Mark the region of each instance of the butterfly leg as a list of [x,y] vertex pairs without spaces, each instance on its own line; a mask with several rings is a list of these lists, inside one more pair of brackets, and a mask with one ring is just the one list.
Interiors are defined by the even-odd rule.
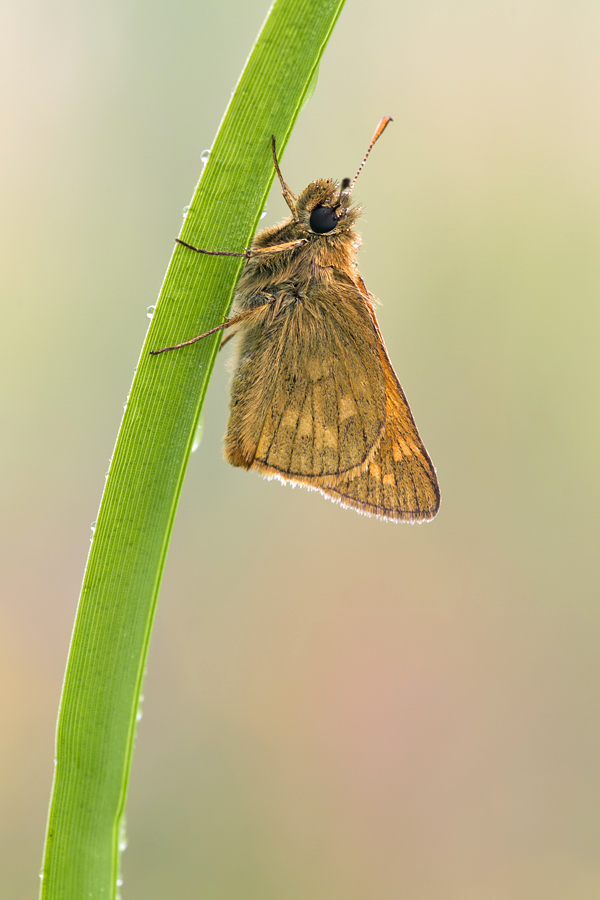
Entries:
[[247,259],[266,254],[276,252],[284,252],[302,246],[307,243],[306,239],[301,239],[272,246],[257,248],[247,249],[243,252],[211,251],[195,247],[177,238],[176,242],[187,248],[204,255],[234,257]]
[[222,256],[242,258],[248,259],[252,255],[252,251],[246,249],[244,252],[212,251],[193,246],[177,238],[176,242],[189,249],[201,254],[215,256]]
[[161,353],[182,348],[197,342],[204,338],[217,332],[233,326],[244,320],[258,311],[265,308],[279,298],[269,295],[269,300],[265,303],[231,317],[221,324],[209,330],[208,331],[189,340],[172,346],[162,348],[154,351],[150,351],[151,355],[157,355]]
[[232,332],[232,333],[226,336],[222,341],[219,348],[219,353],[229,341],[236,336],[237,332]]

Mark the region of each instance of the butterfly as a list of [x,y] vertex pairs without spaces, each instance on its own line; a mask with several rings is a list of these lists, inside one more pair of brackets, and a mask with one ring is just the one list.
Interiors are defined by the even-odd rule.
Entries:
[[277,158],[275,138],[271,139],[274,164],[291,215],[284,221],[257,233],[251,248],[242,253],[204,250],[179,241],[190,250],[203,254],[244,257],[246,261],[234,296],[235,315],[216,327],[183,343],[151,352],[156,354],[188,346],[215,332],[229,328],[236,329],[222,343],[237,335],[238,345],[231,390],[230,412],[225,441],[225,457],[232,465],[256,471],[266,477],[316,490],[347,508],[392,521],[418,522],[432,519],[439,512],[440,492],[435,470],[420,436],[404,393],[391,362],[375,314],[374,301],[357,269],[356,252],[361,240],[354,228],[361,209],[351,202],[351,192],[369,154],[391,118],[386,116],[380,123],[353,181],[314,180],[296,197],[284,181]]

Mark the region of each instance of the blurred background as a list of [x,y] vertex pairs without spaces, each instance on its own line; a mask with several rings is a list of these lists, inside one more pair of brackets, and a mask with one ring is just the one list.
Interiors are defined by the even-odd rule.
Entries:
[[[172,897],[218,900],[559,900],[600,896],[600,787],[598,521],[600,258],[600,6],[590,0],[348,2],[323,59],[316,95],[302,113],[283,159],[284,176],[295,191],[317,177],[352,177],[382,114],[395,117],[357,183],[365,210],[360,268],[368,286],[382,301],[379,317],[390,353],[439,475],[444,503],[435,523],[398,527],[343,510],[316,494],[283,487],[227,466],[220,451],[229,402],[226,360],[219,358],[204,410],[204,441],[191,459],[163,585],[149,661],[128,806],[129,847],[123,857],[124,900]],[[14,900],[36,897],[51,777],[56,712],[80,583],[108,462],[148,320],[201,164],[267,9],[266,0],[74,3],[8,0],[2,11],[2,295],[2,523],[0,849],[3,895]],[[273,191],[263,225],[287,213],[278,190]]]

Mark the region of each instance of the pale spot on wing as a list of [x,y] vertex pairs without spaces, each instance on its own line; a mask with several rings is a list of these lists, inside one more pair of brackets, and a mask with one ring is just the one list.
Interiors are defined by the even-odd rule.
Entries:
[[281,421],[280,426],[291,430],[295,428],[298,418],[298,411],[295,409],[287,408],[283,416]]
[[313,416],[309,413],[303,412],[298,425],[298,436],[304,436],[311,435],[313,431]]
[[323,430],[323,443],[324,447],[333,448],[337,448],[337,432],[330,428],[326,427]]
[[330,363],[329,363],[315,355],[313,356],[309,356],[305,361],[306,373],[310,381],[315,382],[325,376],[330,374]]
[[379,480],[381,477],[381,469],[378,463],[372,461],[369,467],[369,472],[372,477]]
[[339,398],[338,404],[340,421],[343,421],[357,414],[357,409],[356,404],[353,398],[348,396],[343,396]]
[[304,399],[302,410],[299,417],[298,424],[293,440],[293,447],[289,469],[290,473],[302,473],[313,469],[314,436],[313,429],[312,398],[312,392],[308,390]]
[[388,485],[395,486],[395,478],[393,474],[389,473],[384,475],[383,479],[383,483],[384,485]]

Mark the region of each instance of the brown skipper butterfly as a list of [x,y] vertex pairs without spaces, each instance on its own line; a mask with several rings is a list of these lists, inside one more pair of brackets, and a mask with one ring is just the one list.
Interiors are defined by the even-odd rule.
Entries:
[[439,509],[440,495],[436,473],[417,430],[409,405],[390,361],[374,311],[374,297],[368,292],[356,265],[356,252],[361,237],[353,230],[361,210],[351,203],[351,192],[373,146],[391,120],[386,116],[380,123],[353,181],[316,180],[296,198],[283,179],[272,137],[273,160],[291,216],[279,224],[258,232],[250,249],[242,253],[204,250],[179,241],[183,246],[202,254],[244,257],[246,262],[233,299],[237,314],[205,333],[176,345],[151,352],[157,354],[188,346],[222,329],[235,328],[223,343],[237,335],[238,351],[231,391],[230,413],[225,442],[225,455],[230,464],[316,490],[345,507],[388,520],[415,522],[433,519]]

